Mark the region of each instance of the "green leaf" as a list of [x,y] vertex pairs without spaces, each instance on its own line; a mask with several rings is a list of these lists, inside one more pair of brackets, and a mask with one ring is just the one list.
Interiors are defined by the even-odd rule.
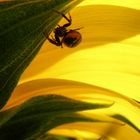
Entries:
[[114,114],[116,115],[112,115],[110,116],[121,121],[127,124],[132,127],[137,131],[140,133],[140,130],[129,120],[125,117],[119,114]]
[[25,69],[30,63],[40,49],[42,45],[46,38],[44,37],[43,32],[45,30],[49,33],[53,30],[58,21],[62,18],[59,14],[55,13],[52,9],[56,9],[57,10],[65,13],[81,1],[82,0],[14,0],[10,1],[0,2],[0,108],[2,108],[5,104],[10,96],[19,79],[21,75]]
[[20,140],[28,140],[33,139],[39,137],[44,133],[49,130],[59,125],[66,123],[74,122],[79,121],[99,121],[97,120],[93,120],[80,115],[74,113],[74,112],[79,111],[90,109],[94,109],[106,107],[109,107],[113,104],[107,103],[101,103],[103,104],[95,103],[88,103],[79,101],[56,95],[49,95],[47,96],[40,96],[34,97],[24,103],[23,104],[16,107],[10,109],[6,111],[0,112],[0,139],[9,140],[9,139]]

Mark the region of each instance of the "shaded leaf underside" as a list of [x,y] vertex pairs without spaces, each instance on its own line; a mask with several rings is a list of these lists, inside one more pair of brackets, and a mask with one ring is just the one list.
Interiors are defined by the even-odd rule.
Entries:
[[49,95],[47,96],[40,96],[34,97],[24,103],[23,104],[0,113],[0,139],[8,140],[10,139],[21,140],[37,138],[47,131],[59,125],[72,122],[81,121],[100,122],[100,120],[87,118],[83,116],[74,113],[74,112],[79,111],[90,109],[95,109],[100,108],[109,107],[113,104],[101,103],[91,103],[93,104],[70,99],[62,96],[54,95]]

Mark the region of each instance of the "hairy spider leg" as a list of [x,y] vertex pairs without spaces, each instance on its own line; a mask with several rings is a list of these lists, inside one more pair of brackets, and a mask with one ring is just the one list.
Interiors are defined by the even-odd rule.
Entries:
[[71,25],[72,23],[72,19],[70,13],[68,13],[69,18],[64,14],[56,10],[52,10],[55,12],[59,14],[63,17],[69,22],[65,24],[61,27],[67,27]]
[[63,28],[70,26],[72,23],[72,19],[70,13],[68,13],[69,17],[70,18],[66,17],[62,12],[62,16],[69,22],[65,24],[61,27],[65,27]]
[[58,35],[56,33],[55,35],[55,39],[58,44],[59,47],[60,45],[62,49],[63,48],[62,44],[62,40],[61,42],[60,39]]
[[[48,37],[49,42],[57,46],[61,46],[61,48],[63,48],[63,46],[62,46],[62,41],[61,42],[59,36],[57,34],[54,35],[54,37],[50,38]],[[55,38],[54,38],[55,37]]]
[[59,36],[55,34],[55,39],[52,35],[51,38],[49,36],[46,31],[46,29],[43,33],[50,43],[51,43],[57,46],[61,46],[61,48],[63,48],[62,43],[59,38]]

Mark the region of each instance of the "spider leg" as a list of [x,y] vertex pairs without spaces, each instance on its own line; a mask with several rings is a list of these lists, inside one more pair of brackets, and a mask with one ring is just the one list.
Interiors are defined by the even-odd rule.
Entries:
[[62,49],[63,47],[62,46],[62,42],[60,40],[59,36],[57,36],[56,33],[54,37],[52,36],[51,35],[52,38],[47,37],[49,38],[47,38],[49,42],[57,46],[61,46]]
[[[70,13],[67,14],[69,15],[69,18],[66,17],[65,15],[63,17],[69,22],[63,25],[63,27],[67,27],[70,26],[72,24],[72,19]],[[64,17],[65,16],[65,17]],[[66,18],[65,17],[66,17]],[[67,18],[67,19],[66,18]]]
[[62,49],[62,42],[60,40],[58,35],[56,33],[54,37],[52,35],[51,38],[48,36],[50,35],[48,35],[46,30],[45,29],[43,33],[44,35],[48,40],[49,42],[57,46],[61,46]]
[[68,13],[69,17],[69,20],[72,21],[72,17],[71,17],[70,13]]
[[64,18],[69,22],[65,24],[61,27],[67,27],[71,25],[72,21],[72,19],[70,13],[68,13],[69,18],[64,14],[56,10],[52,10],[64,17]]
[[60,45],[57,41],[52,39],[48,37],[49,38],[47,38],[49,42],[57,46],[61,46]]
[[61,27],[59,24],[56,26]]
[[62,44],[62,40],[61,42],[59,37],[55,32],[55,40],[57,43],[59,47],[60,45],[62,49],[63,48]]

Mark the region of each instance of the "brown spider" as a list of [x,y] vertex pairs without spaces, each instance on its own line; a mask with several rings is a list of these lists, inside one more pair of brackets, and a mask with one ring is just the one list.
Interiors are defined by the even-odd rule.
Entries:
[[72,48],[76,46],[81,42],[82,38],[81,34],[76,30],[80,30],[82,28],[71,29],[67,29],[67,27],[69,27],[72,23],[72,19],[70,13],[69,15],[68,13],[69,17],[66,17],[65,14],[62,13],[58,11],[54,10],[57,13],[62,15],[62,16],[69,22],[61,26],[59,24],[54,30],[54,38],[52,35],[52,38],[48,37],[48,36],[47,32],[44,32],[44,34],[50,43],[51,43],[57,46],[61,46],[61,48],[63,48],[62,44],[64,43],[67,47]]

